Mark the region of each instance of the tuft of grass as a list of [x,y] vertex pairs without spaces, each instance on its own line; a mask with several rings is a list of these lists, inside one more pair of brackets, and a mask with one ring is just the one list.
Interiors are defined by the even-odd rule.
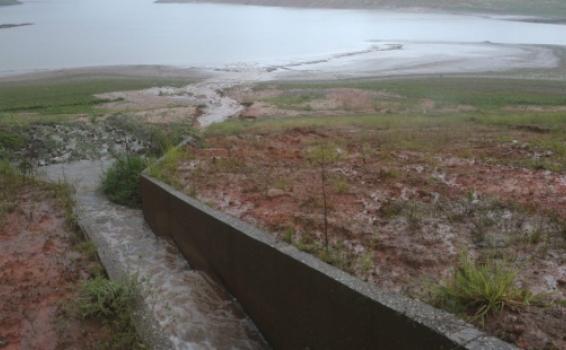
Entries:
[[13,150],[17,149],[23,146],[25,143],[24,137],[12,131],[4,130],[0,129],[0,149]]
[[139,179],[142,172],[146,167],[148,163],[145,158],[138,156],[120,156],[105,174],[102,183],[102,191],[112,202],[134,208],[140,208],[142,203],[141,195],[139,189]]
[[373,270],[374,270],[375,266],[373,258],[373,254],[370,252],[366,252],[356,258],[355,264],[357,268],[361,273],[364,277],[366,277],[370,275]]
[[17,205],[16,199],[19,192],[23,185],[22,179],[12,166],[6,161],[0,159],[0,223],[1,225],[4,216],[13,211]]
[[289,227],[284,232],[282,236],[282,240],[287,243],[292,244],[294,239],[295,232],[294,229]]
[[96,259],[98,255],[96,246],[92,241],[88,240],[83,240],[75,245],[75,249],[88,259],[90,260],[94,260]]
[[133,311],[135,304],[136,297],[135,290],[135,283],[131,282],[114,282],[102,276],[98,276],[90,280],[86,281],[81,285],[78,308],[80,315],[85,318],[111,319]]
[[343,194],[348,193],[350,189],[350,185],[346,178],[342,177],[335,177],[333,180],[333,186],[336,193]]
[[516,281],[517,272],[496,262],[481,263],[473,262],[467,254],[462,254],[452,277],[437,287],[435,298],[436,304],[452,312],[459,313],[471,314],[473,319],[483,322],[487,316],[500,312],[509,307],[519,307],[529,305],[536,301],[536,296],[529,291],[516,286]]
[[138,287],[136,282],[132,280],[118,282],[112,281],[102,276],[98,276],[83,283],[80,288],[79,296],[76,306],[80,316],[85,319],[95,319],[101,321],[112,329],[112,337],[105,348],[114,349],[145,349],[136,332],[133,318],[135,310],[138,291]]
[[188,155],[184,148],[173,147],[169,149],[159,161],[153,162],[150,165],[148,169],[148,174],[153,177],[157,179],[165,182],[175,186],[177,181],[175,175],[177,172],[177,168],[181,160]]

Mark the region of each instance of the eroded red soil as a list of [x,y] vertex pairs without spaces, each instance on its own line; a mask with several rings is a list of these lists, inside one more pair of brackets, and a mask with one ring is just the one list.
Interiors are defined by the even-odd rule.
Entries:
[[63,211],[45,191],[28,188],[19,196],[14,210],[3,218],[0,232],[0,348],[4,350],[31,349],[43,350],[56,349],[86,349],[91,348],[104,338],[104,332],[99,326],[82,322],[66,316],[65,308],[70,306],[77,294],[77,287],[79,282],[89,277],[90,272],[97,263],[89,260],[73,248],[77,233],[70,231],[66,226]]
[[[328,261],[385,289],[425,299],[431,284],[449,276],[461,252],[466,251],[479,259],[499,259],[507,261],[519,271],[518,284],[536,293],[546,293],[553,300],[566,300],[566,237],[564,222],[566,215],[566,174],[507,166],[503,158],[509,158],[508,149],[489,149],[491,161],[456,156],[449,151],[435,153],[382,149],[378,141],[363,144],[357,142],[361,129],[322,130],[298,128],[279,132],[255,132],[233,136],[208,137],[206,141],[207,148],[189,148],[190,157],[179,166],[177,177],[187,192],[224,211],[268,230],[308,251],[314,251],[323,239],[322,185],[320,168],[307,160],[306,151],[314,144],[331,140],[340,140],[337,150],[340,159],[327,166],[326,188],[329,206],[329,235],[333,253]],[[566,308],[557,304],[545,308],[535,307],[507,310],[486,322],[486,330],[527,349],[566,348],[565,332]],[[493,162],[499,156],[502,162]]]

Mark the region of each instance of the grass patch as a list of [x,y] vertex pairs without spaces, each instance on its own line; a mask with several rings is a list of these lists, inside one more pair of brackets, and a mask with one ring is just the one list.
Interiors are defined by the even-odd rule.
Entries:
[[[403,151],[413,151],[434,155],[448,152],[463,158],[473,157],[477,159],[524,167],[534,169],[546,169],[557,172],[566,170],[566,118],[557,113],[529,113],[525,114],[490,112],[464,116],[459,114],[425,115],[406,114],[394,115],[367,115],[310,117],[263,118],[255,121],[231,120],[210,126],[203,135],[204,139],[234,135],[253,134],[263,135],[280,133],[290,129],[316,130],[322,132],[330,130],[345,129],[352,131],[362,130],[367,134],[361,142],[373,145],[373,156],[386,152]],[[516,142],[518,147],[524,144],[529,146],[527,150],[517,151],[513,157],[501,157],[502,152],[497,153],[500,145],[510,149],[514,148],[512,142]]]
[[141,195],[139,189],[139,178],[143,170],[147,167],[148,163],[146,159],[139,156],[123,156],[116,159],[115,163],[108,170],[104,176],[102,183],[102,191],[112,202],[134,208],[140,208],[142,203]]
[[25,140],[23,136],[12,131],[0,129],[0,149],[11,150],[15,150],[25,145]]
[[452,312],[471,315],[474,320],[484,321],[487,316],[500,312],[505,308],[526,306],[536,302],[537,297],[528,290],[517,288],[515,281],[517,272],[496,262],[491,262],[482,264],[473,262],[467,254],[463,254],[451,278],[438,287],[435,298],[436,304]]
[[264,118],[254,121],[249,121],[232,119],[225,122],[211,125],[205,132],[205,136],[223,136],[240,134],[246,132],[275,132],[293,128],[315,128],[320,129],[340,127],[348,127],[353,126],[362,128],[383,129],[391,129],[408,128],[415,129],[426,126],[432,127],[437,126],[448,126],[468,122],[462,118],[458,119],[448,116],[441,116],[433,117],[423,116],[401,115],[392,116],[384,115],[359,115],[355,116],[301,117],[271,118]]
[[24,184],[24,180],[11,166],[7,161],[0,160],[0,224],[1,224],[5,216],[16,208],[17,204],[17,197]]
[[286,90],[301,89],[326,89],[338,87],[344,87],[378,91],[383,91],[404,97],[405,103],[413,105],[416,100],[430,99],[441,105],[469,105],[481,109],[495,109],[507,106],[562,106],[566,105],[566,83],[559,81],[478,78],[468,77],[464,78],[452,77],[444,78],[413,78],[389,80],[385,79],[377,80],[352,80],[312,83],[308,82],[300,83],[282,83],[277,86]]
[[193,128],[190,122],[180,123],[172,123],[165,125],[158,125],[142,123],[135,118],[123,115],[114,115],[107,119],[108,123],[114,127],[125,131],[139,139],[147,141],[152,148],[148,152],[155,156],[161,156],[168,150],[182,141],[188,135],[197,140],[199,139],[198,131]]
[[318,93],[313,93],[311,92],[301,93],[294,92],[288,95],[284,95],[267,98],[264,101],[276,106],[280,108],[285,108],[300,109],[311,110],[306,104],[318,98],[322,97],[322,94]]
[[543,130],[550,132],[563,130],[566,129],[566,120],[563,113],[526,113],[522,114],[518,113],[496,113],[498,114],[476,115],[470,118],[474,122],[484,125],[513,128],[518,129],[531,127],[532,128],[538,127]]
[[0,83],[0,113],[21,112],[36,112],[44,114],[65,114],[92,113],[97,105],[109,101],[97,98],[93,95],[109,92],[141,89],[156,86],[179,86],[191,83],[187,80],[175,79],[143,78],[139,77],[99,76],[78,76],[74,77]]
[[178,163],[188,155],[184,148],[173,147],[169,149],[159,161],[151,163],[148,170],[148,173],[150,176],[170,184],[174,186],[177,182],[176,177]]
[[102,322],[112,330],[112,337],[107,344],[102,344],[104,348],[113,349],[144,349],[146,348],[140,340],[136,332],[133,319],[137,295],[137,285],[133,280],[118,282],[112,281],[102,276],[98,276],[83,283],[80,288],[79,298],[76,307],[81,317],[85,319],[94,319]]

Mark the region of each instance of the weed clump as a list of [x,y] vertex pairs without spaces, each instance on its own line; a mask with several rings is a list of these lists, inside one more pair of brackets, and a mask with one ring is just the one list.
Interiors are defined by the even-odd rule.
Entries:
[[139,189],[139,177],[143,170],[147,167],[148,163],[145,158],[138,156],[125,156],[118,158],[106,173],[103,179],[102,186],[103,192],[112,202],[134,208],[140,208],[142,203],[141,196]]
[[150,176],[165,182],[175,185],[176,181],[175,175],[180,161],[186,156],[186,152],[183,148],[173,147],[166,152],[160,161],[150,164],[148,172]]
[[500,312],[507,307],[518,307],[532,304],[538,298],[528,290],[516,287],[515,281],[517,273],[511,269],[495,262],[481,263],[473,262],[467,254],[463,254],[451,278],[438,287],[435,296],[436,304],[452,312],[470,314],[474,320],[484,321],[486,316]]
[[137,288],[137,284],[132,280],[120,282],[112,281],[102,276],[98,276],[85,282],[81,285],[77,308],[80,316],[85,319],[94,319],[102,322],[112,329],[113,336],[105,346],[105,348],[112,349],[145,349],[144,345],[139,339],[135,329],[133,317],[136,304]]

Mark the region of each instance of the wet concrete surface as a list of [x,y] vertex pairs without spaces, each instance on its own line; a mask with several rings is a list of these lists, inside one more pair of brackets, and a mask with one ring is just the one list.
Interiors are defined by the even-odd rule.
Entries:
[[141,211],[129,209],[111,203],[97,191],[102,173],[111,165],[111,160],[84,160],[65,164],[56,164],[40,168],[41,175],[51,181],[64,181],[73,185],[76,191],[76,207],[79,224],[92,241],[96,244],[101,261],[112,279],[135,278],[139,281],[142,304],[137,318],[142,335],[153,349],[261,349],[268,348],[262,336],[252,322],[244,313],[235,299],[203,273],[192,269],[178,250],[172,243],[155,235],[144,221]]

